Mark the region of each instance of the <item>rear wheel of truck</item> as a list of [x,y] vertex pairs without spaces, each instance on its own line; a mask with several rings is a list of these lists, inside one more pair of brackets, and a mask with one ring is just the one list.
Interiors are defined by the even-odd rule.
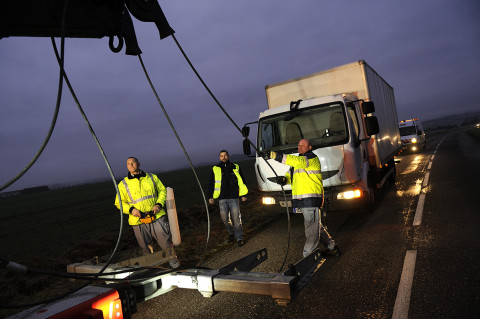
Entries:
[[393,171],[390,176],[389,174],[388,181],[393,187],[395,185],[396,179],[396,169],[395,162],[396,161],[392,160],[388,163],[392,168],[393,166]]
[[373,211],[375,204],[376,204],[378,191],[376,187],[376,183],[374,174],[370,171],[367,176],[368,180],[367,179],[368,188],[368,192],[366,200],[365,209],[368,212]]

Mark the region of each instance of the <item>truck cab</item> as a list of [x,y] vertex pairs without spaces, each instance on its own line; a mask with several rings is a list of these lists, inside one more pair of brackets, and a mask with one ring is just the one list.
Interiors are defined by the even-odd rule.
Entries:
[[[378,133],[378,123],[376,117],[372,116],[366,117],[366,113],[372,112],[374,108],[373,103],[356,100],[354,96],[336,95],[310,99],[303,101],[297,101],[294,107],[287,105],[267,110],[261,113],[258,122],[257,144],[259,152],[274,151],[289,154],[298,155],[297,148],[299,140],[308,139],[313,146],[313,153],[317,155],[321,163],[323,184],[326,198],[331,207],[345,209],[352,205],[358,205],[357,201],[347,200],[353,198],[359,200],[368,201],[371,190],[367,182],[370,169],[369,157],[370,135]],[[286,202],[282,190],[282,186],[275,182],[275,175],[284,176],[289,167],[273,160],[266,161],[261,157],[257,157],[256,164],[257,180],[260,190],[266,193],[265,204],[278,204],[283,207],[291,206],[291,189],[289,184],[284,186],[287,195]]]
[[401,140],[401,145],[402,151],[416,152],[420,150],[424,150],[426,147],[426,138],[424,129],[422,123],[418,118],[413,119],[403,120],[399,122],[399,128]]

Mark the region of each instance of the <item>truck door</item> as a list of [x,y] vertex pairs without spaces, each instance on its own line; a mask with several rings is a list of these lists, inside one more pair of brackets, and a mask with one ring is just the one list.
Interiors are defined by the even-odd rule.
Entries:
[[360,179],[362,175],[363,165],[363,155],[362,157],[364,147],[360,141],[360,126],[356,110],[356,105],[352,103],[347,103],[347,111],[350,129],[351,142],[346,145],[345,150],[345,176],[348,181],[355,181]]

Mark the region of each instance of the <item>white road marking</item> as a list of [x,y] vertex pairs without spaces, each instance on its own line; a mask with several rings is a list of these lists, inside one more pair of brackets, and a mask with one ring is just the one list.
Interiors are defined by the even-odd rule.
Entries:
[[414,217],[413,226],[417,226],[421,225],[422,218],[424,205],[425,199],[425,194],[421,194],[419,197],[419,200],[417,205],[416,212]]
[[424,180],[422,186],[425,187],[429,184],[428,183],[430,172],[427,171],[425,175]]
[[[397,293],[397,295],[393,311],[392,319],[408,319],[408,315],[410,302],[411,292],[413,282],[417,251],[415,250],[407,250],[404,261],[400,282]],[[413,222],[413,226],[421,225],[422,218],[425,200],[425,194],[421,192],[418,202]],[[425,175],[422,187],[426,187],[428,184],[431,166],[436,152],[446,136],[438,143],[438,144],[434,151],[428,166]]]
[[393,312],[392,319],[408,319],[408,314],[411,294],[411,290],[413,282],[414,272],[416,260],[417,252],[416,250],[407,250],[404,261],[403,268],[394,308]]

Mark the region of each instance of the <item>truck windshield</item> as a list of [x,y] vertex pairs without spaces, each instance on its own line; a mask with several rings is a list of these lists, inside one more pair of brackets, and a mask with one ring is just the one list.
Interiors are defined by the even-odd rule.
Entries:
[[308,139],[313,144],[315,148],[344,144],[348,138],[346,119],[344,111],[343,104],[339,103],[320,105],[311,107],[307,109],[301,109],[293,113],[283,113],[259,120],[258,144],[259,150],[275,150],[296,148],[300,139]]
[[399,128],[400,134],[402,136],[416,135],[417,134],[415,126],[410,126],[406,127],[403,127]]

